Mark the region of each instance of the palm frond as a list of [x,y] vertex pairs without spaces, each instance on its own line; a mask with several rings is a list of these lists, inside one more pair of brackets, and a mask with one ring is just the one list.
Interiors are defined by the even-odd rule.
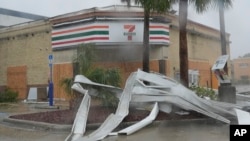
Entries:
[[73,84],[73,78],[64,78],[60,80],[60,86],[63,87],[64,91],[68,94],[71,94],[71,87]]
[[78,65],[78,67],[76,67],[77,71],[75,72],[77,72],[84,75],[87,74],[87,73],[92,66],[94,61],[96,58],[95,50],[95,46],[92,44],[83,44],[85,45],[81,45],[77,47],[76,54],[73,60],[73,64],[74,63]]
[[127,3],[127,6],[130,7],[131,5],[131,0],[121,0],[121,2],[126,3]]
[[211,7],[212,3],[213,0],[189,0],[189,4],[193,5],[196,10],[197,13],[202,13],[206,11]]
[[[96,58],[96,53],[95,48],[93,44],[83,44],[85,45],[80,45],[77,49],[77,51],[73,61],[74,74],[81,74],[85,76],[90,79],[90,80],[98,83],[111,85],[119,87],[121,83],[121,76],[119,70],[120,69],[112,68],[107,69],[95,67],[94,66],[93,64]],[[100,98],[103,104],[103,105],[108,107],[117,104],[117,99],[113,93],[107,90],[99,88],[94,88],[99,90],[98,98]],[[60,83],[60,84],[64,89],[67,94],[71,94],[71,98],[75,98],[78,96],[71,93],[71,87],[73,84],[73,78],[63,78]],[[91,86],[86,86],[89,87]]]
[[219,9],[220,5],[221,7],[222,5],[223,9],[228,9],[232,7],[233,6],[232,2],[233,4],[233,0],[213,0],[212,3],[213,1],[212,5],[213,4],[212,6],[217,9]]

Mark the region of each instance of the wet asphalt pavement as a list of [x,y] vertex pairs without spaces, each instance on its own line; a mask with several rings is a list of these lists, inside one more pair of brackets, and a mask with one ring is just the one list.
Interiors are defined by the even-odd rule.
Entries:
[[66,137],[68,133],[58,132],[54,132],[41,130],[26,128],[17,125],[13,125],[3,122],[3,119],[6,118],[11,115],[23,113],[31,113],[43,111],[54,110],[56,109],[53,109],[37,108],[37,105],[44,106],[48,105],[46,103],[38,104],[31,104],[23,103],[19,102],[21,103],[1,104],[0,102],[0,141],[63,141]]
[[[216,122],[213,120],[189,120],[185,121],[158,122],[153,124],[131,135],[127,136],[121,135],[123,136],[110,136],[104,139],[104,141],[165,141],[167,140],[172,141],[229,141],[229,125],[220,122]],[[3,122],[3,118],[5,118],[13,114],[32,112],[45,111],[49,109],[40,109],[34,108],[34,105],[30,104],[18,103],[16,104],[0,104],[0,141],[62,141],[68,136],[69,132],[55,131],[51,131],[32,129],[15,126],[9,125]],[[88,131],[87,134],[92,132],[93,131]],[[53,110],[52,108],[48,110]]]

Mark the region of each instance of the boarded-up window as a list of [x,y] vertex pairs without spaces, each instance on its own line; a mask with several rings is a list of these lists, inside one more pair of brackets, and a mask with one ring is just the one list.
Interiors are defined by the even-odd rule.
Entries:
[[18,98],[18,99],[22,99],[22,100],[27,98],[27,67],[25,66],[16,66],[14,67],[8,67],[7,72],[7,87],[11,88],[12,90],[17,91],[19,95]]

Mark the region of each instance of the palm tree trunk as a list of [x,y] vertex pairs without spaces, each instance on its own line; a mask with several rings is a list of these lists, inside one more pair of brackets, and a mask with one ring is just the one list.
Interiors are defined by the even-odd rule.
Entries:
[[226,47],[226,38],[225,27],[224,14],[224,10],[223,3],[220,3],[219,8],[219,12],[220,26],[220,31],[221,43],[221,47],[222,55],[226,55],[227,54]]
[[[226,35],[225,28],[224,13],[224,7],[222,2],[220,2],[219,5],[219,14],[220,26],[220,30],[221,46],[221,53],[222,55],[226,55],[227,54],[226,43]],[[226,64],[224,69],[227,74],[228,74],[228,69],[227,64]]]
[[143,71],[148,72],[149,72],[149,50],[150,52],[149,47],[149,23],[150,11],[146,8],[144,8],[144,28],[143,43]]
[[180,29],[179,34],[179,48],[180,66],[180,78],[181,82],[184,86],[188,87],[188,54],[187,37],[187,33],[186,29],[187,21],[188,0],[180,0],[179,3],[179,31]]

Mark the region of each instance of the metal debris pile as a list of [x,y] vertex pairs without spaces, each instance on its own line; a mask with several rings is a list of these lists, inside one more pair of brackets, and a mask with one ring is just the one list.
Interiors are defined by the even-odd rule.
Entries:
[[[104,138],[109,135],[117,135],[122,134],[129,135],[139,130],[154,121],[159,111],[170,113],[172,110],[172,104],[184,110],[191,111],[195,111],[207,116],[228,124],[230,124],[230,120],[226,117],[234,117],[238,118],[238,124],[250,124],[250,114],[247,112],[241,110],[243,107],[239,105],[209,100],[198,97],[195,93],[182,85],[176,81],[163,75],[155,73],[147,73],[140,70],[131,74],[127,80],[124,90],[113,86],[96,83],[91,81],[82,75],[77,75],[75,78],[75,83],[71,88],[85,95],[79,108],[70,135],[64,140],[69,141],[89,141],[100,140]],[[91,96],[94,96],[92,90],[86,90],[82,88],[81,84],[89,85],[107,88],[111,91],[115,92],[117,97],[119,98],[119,103],[116,112],[109,115],[102,125],[96,130],[90,134],[84,137],[89,108],[90,106]],[[152,110],[150,114],[146,118],[139,122],[129,127],[114,133],[112,132],[123,120],[128,114],[130,105],[141,108],[150,106]],[[146,86],[144,82],[148,82]]]

